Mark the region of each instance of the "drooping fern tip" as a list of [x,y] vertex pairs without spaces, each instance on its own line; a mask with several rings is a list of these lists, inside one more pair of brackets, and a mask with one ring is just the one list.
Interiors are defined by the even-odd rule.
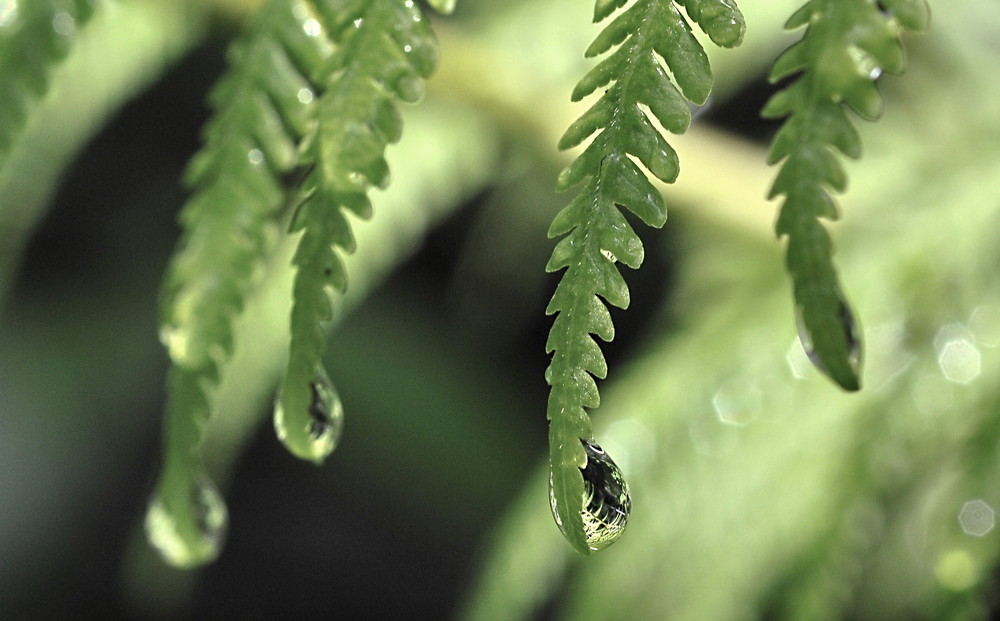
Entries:
[[[630,504],[626,483],[612,460],[594,442],[588,409],[601,404],[595,379],[607,376],[607,364],[594,336],[610,342],[615,330],[606,304],[626,309],[631,298],[617,263],[638,269],[644,258],[643,246],[622,212],[628,209],[647,225],[658,228],[666,222],[666,204],[649,175],[665,183],[672,183],[681,171],[677,155],[657,126],[675,134],[683,133],[691,123],[690,103],[704,103],[712,87],[712,75],[708,58],[681,9],[718,44],[726,46],[739,45],[746,27],[742,16],[732,0],[686,0],[678,3],[653,0],[597,0],[593,18],[599,23],[621,10],[586,49],[586,57],[607,55],[578,82],[570,97],[577,102],[604,87],[596,102],[565,131],[557,146],[569,150],[591,139],[580,155],[560,174],[556,188],[566,190],[583,182],[583,188],[555,218],[549,230],[549,237],[562,236],[546,266],[547,271],[565,270],[545,313],[555,316],[545,348],[552,358],[545,377],[551,388],[547,408],[550,454],[550,503],[557,526],[576,550],[586,554],[612,544],[623,532]],[[595,495],[620,498],[616,519],[595,518],[592,505]],[[598,465],[614,473],[615,492],[606,487],[598,494],[591,477]]]
[[836,153],[855,159],[861,156],[861,139],[846,109],[870,121],[880,117],[884,103],[875,83],[883,73],[901,74],[906,64],[900,35],[904,29],[919,30],[928,26],[929,12],[925,0],[811,0],[795,12],[784,25],[789,29],[806,28],[802,38],[782,53],[773,65],[770,75],[771,82],[792,78],[791,83],[771,97],[762,111],[764,118],[786,118],[773,140],[767,161],[782,164],[768,197],[784,196],[776,226],[778,237],[787,237],[786,264],[792,280],[797,329],[802,346],[817,368],[848,392],[860,389],[862,350],[861,330],[843,292],[832,260],[833,244],[819,218],[838,219],[838,211],[831,192],[845,192],[848,178]]
[[[164,441],[164,464],[148,516],[149,537],[169,563],[188,566],[210,561],[218,553],[226,515],[221,498],[203,471],[200,449],[214,408],[213,395],[236,346],[233,325],[254,288],[254,275],[276,249],[283,229],[296,237],[288,358],[276,401],[274,423],[278,437],[293,454],[319,464],[335,447],[342,429],[342,405],[322,364],[327,324],[332,314],[331,295],[347,287],[347,274],[337,251],[353,252],[355,244],[345,210],[363,218],[371,217],[370,189],[387,187],[390,172],[383,156],[388,145],[401,137],[402,123],[397,103],[418,101],[439,54],[431,27],[413,0],[272,0],[262,8],[230,53],[231,68],[212,93],[214,113],[205,130],[205,145],[189,166],[188,179],[195,191],[181,215],[185,232],[164,282],[161,333],[171,359]],[[437,6],[447,10],[454,2],[438,1]]]

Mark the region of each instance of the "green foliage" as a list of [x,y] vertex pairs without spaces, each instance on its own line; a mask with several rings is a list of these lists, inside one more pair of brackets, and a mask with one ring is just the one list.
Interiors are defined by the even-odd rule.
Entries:
[[[326,40],[303,35],[304,16],[294,14],[289,3],[272,2],[259,14],[245,36],[232,47],[231,69],[211,95],[215,114],[205,129],[205,146],[192,161],[186,178],[196,191],[180,214],[185,233],[165,278],[161,306],[161,339],[169,352],[171,363],[164,440],[164,464],[153,505],[177,522],[176,531],[184,553],[166,557],[177,565],[192,565],[211,560],[218,552],[217,537],[210,542],[199,536],[197,494],[191,493],[197,480],[207,480],[200,463],[199,450],[205,426],[212,413],[211,388],[219,382],[220,366],[233,354],[232,321],[242,309],[256,269],[278,236],[285,205],[282,177],[296,166],[296,146],[309,129],[311,112],[306,95],[314,89],[312,77],[331,50]],[[159,532],[167,532],[149,518],[146,525],[155,543]],[[161,552],[170,547],[159,542]]]
[[838,214],[829,190],[844,192],[848,180],[834,150],[854,159],[860,157],[862,142],[844,107],[872,121],[882,113],[882,99],[874,83],[883,71],[898,74],[904,70],[904,52],[899,38],[902,28],[918,29],[927,26],[928,14],[924,0],[902,0],[877,4],[869,0],[811,0],[787,20],[786,29],[808,26],[802,39],[784,52],[774,64],[770,77],[773,82],[797,75],[795,81],[773,96],[761,113],[768,118],[789,117],[774,138],[768,158],[772,164],[784,161],[770,192],[770,198],[785,195],[776,227],[778,236],[788,236],[787,265],[792,278],[797,318],[803,347],[821,370],[846,390],[858,390],[860,383],[861,344],[853,314],[840,287],[832,259],[832,243],[819,218],[836,219]]
[[[186,233],[171,265],[163,292],[162,338],[171,356],[164,468],[147,524],[151,538],[169,561],[187,566],[210,560],[218,550],[218,533],[204,534],[204,495],[191,490],[208,489],[198,453],[205,426],[213,411],[211,392],[233,350],[233,322],[243,307],[264,258],[273,249],[292,207],[291,232],[301,233],[295,264],[289,359],[275,411],[277,435],[295,455],[320,462],[333,448],[341,430],[341,407],[336,393],[320,363],[326,337],[321,323],[330,318],[329,288],[345,289],[346,273],[332,246],[354,251],[353,238],[342,207],[366,218],[370,213],[367,188],[388,184],[388,168],[382,155],[387,144],[399,140],[402,124],[393,100],[416,101],[422,94],[421,79],[432,71],[437,55],[434,39],[418,10],[403,0],[304,3],[275,0],[262,9],[245,37],[233,47],[232,69],[213,93],[214,116],[205,131],[206,145],[193,161],[187,178],[197,191],[181,214]],[[285,185],[289,182],[302,184],[287,199]],[[169,516],[177,524],[165,529],[160,514]]]
[[24,2],[6,2],[0,5],[0,73],[3,83],[0,93],[0,168],[3,167],[15,139],[27,121],[31,106],[48,92],[50,73],[54,65],[65,57],[72,45],[75,33],[92,15],[97,0],[33,0]]
[[[704,101],[712,84],[707,57],[690,30],[699,26],[720,47],[739,44],[745,27],[732,1],[598,1],[598,29],[586,56],[601,58],[574,90],[573,100],[596,96],[576,123],[560,103],[584,70],[564,58],[592,35],[545,16],[571,14],[574,0],[483,0],[441,25],[443,68],[426,105],[406,115],[405,147],[389,148],[403,128],[401,102],[416,100],[438,58],[425,18],[404,0],[287,0],[268,3],[232,49],[232,68],[211,96],[215,113],[188,176],[194,192],[183,212],[184,236],[163,287],[162,336],[170,357],[163,468],[146,520],[152,542],[174,566],[193,567],[217,556],[228,519],[220,491],[281,383],[274,424],[292,453],[319,463],[338,441],[342,407],[322,360],[357,415],[334,469],[317,470],[296,484],[336,487],[336,509],[378,511],[380,535],[393,530],[391,554],[462,549],[509,504],[467,614],[474,619],[529,618],[541,605],[567,619],[913,618],[982,618],[1000,549],[994,531],[998,453],[1000,298],[995,276],[998,119],[990,70],[998,61],[991,37],[1000,14],[987,0],[971,0],[942,13],[911,74],[886,91],[895,113],[866,131],[865,165],[850,169],[857,216],[836,245],[867,319],[864,393],[845,395],[814,375],[790,337],[761,181],[770,177],[761,148],[717,128],[696,128],[681,147],[665,134],[688,130],[690,103]],[[32,279],[12,296],[15,313],[0,329],[5,447],[27,466],[0,469],[0,486],[46,519],[0,519],[0,544],[84,519],[67,488],[100,481],[144,448],[141,408],[158,397],[160,352],[149,334],[148,291],[81,282],[90,304],[54,304]],[[770,160],[781,165],[771,196],[785,196],[777,232],[788,237],[788,258],[806,350],[844,387],[857,387],[861,336],[831,263],[832,245],[819,219],[837,216],[832,195],[847,188],[846,157],[859,157],[862,138],[851,117],[881,114],[876,74],[904,68],[899,33],[928,25],[923,1],[816,1],[787,21],[806,35],[774,64],[773,78],[787,83],[764,112],[787,121],[775,141]],[[3,173],[40,186],[32,160],[49,156],[26,137],[50,124],[49,135],[66,134],[60,117],[85,117],[65,74],[84,84],[107,74],[87,95],[100,100],[121,77],[98,60],[76,72],[84,43],[137,41],[146,54],[161,42],[104,17],[154,1],[99,2],[64,64],[42,54],[54,85],[43,99],[19,87],[28,122],[6,123],[16,140]],[[659,183],[677,179],[682,158],[685,172],[667,200],[684,216],[684,244],[670,253],[669,306],[656,309],[613,384],[596,386],[609,370],[597,341],[614,335],[608,304],[627,307],[631,296],[617,264],[649,263],[633,225],[663,226],[667,211]],[[489,355],[473,322],[508,347],[536,311],[546,256],[550,271],[565,271],[550,305],[550,462],[509,502],[536,449],[513,422],[538,396],[515,388],[531,361]],[[474,210],[448,296],[408,283],[380,292],[337,342],[344,355],[324,356],[326,334],[438,220],[476,193],[488,194],[487,208]],[[359,528],[327,528],[316,502],[294,508],[297,520],[253,533],[255,552],[275,532],[283,555],[305,554],[328,572],[361,573],[348,548],[371,549]],[[756,48],[714,58],[718,102],[764,72],[781,43],[779,23],[757,30],[763,13],[793,13],[778,3],[745,3]],[[127,552],[126,581],[142,571],[153,598],[134,597],[152,609],[161,604],[169,568],[131,565],[148,550],[143,541]],[[568,162],[558,186],[580,191],[557,216],[540,190]],[[63,556],[92,570],[100,554],[26,549],[32,568]],[[555,533],[540,501],[548,485],[571,549]],[[628,535],[599,560],[578,557],[617,540],[631,505],[628,489],[636,495]],[[26,15],[68,5],[20,0],[18,29]],[[567,125],[560,147],[583,147],[578,157],[556,160],[550,148]],[[175,11],[219,18],[214,9],[156,0]],[[157,189],[124,200],[143,218]],[[121,222],[74,201],[88,220],[116,227]],[[326,575],[296,559],[289,583],[308,575]],[[242,565],[266,554],[231,554],[220,562]],[[554,251],[537,235],[553,217]],[[601,403],[606,413],[592,426],[587,410]],[[90,172],[85,182],[103,190],[105,178]],[[0,66],[15,77],[32,64]],[[170,171],[149,187],[174,186]],[[16,202],[0,188],[0,211]],[[15,568],[10,585],[32,579]],[[22,36],[23,49],[48,45]],[[130,262],[129,276],[152,282]],[[423,2],[448,12],[453,1]]]
[[[438,61],[435,37],[420,12],[410,2],[390,0],[325,7],[322,17],[338,46],[325,65],[330,77],[319,99],[317,130],[304,148],[302,160],[313,167],[304,182],[305,199],[294,216],[291,230],[303,232],[293,262],[297,270],[294,285],[289,359],[275,411],[275,427],[291,453],[320,463],[332,450],[339,435],[339,402],[320,363],[326,340],[322,324],[331,317],[329,289],[346,290],[348,276],[334,250],[335,245],[350,253],[356,248],[344,208],[363,218],[371,217],[371,205],[366,195],[370,186],[386,188],[390,174],[383,155],[387,144],[398,140],[403,126],[394,101],[416,102],[423,95],[422,78],[429,76]],[[318,392],[326,390],[332,405],[317,408]]]
[[[559,175],[558,186],[561,191],[586,180],[585,188],[557,215],[549,230],[549,237],[565,235],[555,248],[545,269],[550,272],[566,269],[545,312],[556,315],[545,348],[553,356],[545,376],[551,387],[547,410],[550,426],[551,504],[558,525],[575,549],[586,554],[594,549],[592,533],[585,532],[580,500],[585,494],[581,471],[588,461],[580,441],[594,438],[586,408],[598,407],[600,399],[594,377],[605,378],[608,367],[593,335],[609,342],[615,334],[606,302],[622,309],[629,306],[629,292],[616,264],[620,262],[634,269],[643,262],[644,248],[620,209],[625,207],[650,227],[661,227],[666,221],[665,201],[632,157],[665,184],[675,181],[679,171],[678,157],[645,110],[668,132],[683,133],[692,121],[688,101],[701,104],[707,99],[713,81],[708,57],[673,2],[637,0],[605,27],[586,51],[589,58],[618,47],[580,80],[571,96],[575,102],[611,83],[595,104],[567,130],[558,144],[561,149],[572,148],[599,131],[580,156]],[[688,13],[716,40],[734,46],[742,39],[743,19],[731,2],[686,2]],[[626,4],[625,0],[599,0],[595,6],[595,21],[601,21]],[[676,81],[675,87],[660,59]]]

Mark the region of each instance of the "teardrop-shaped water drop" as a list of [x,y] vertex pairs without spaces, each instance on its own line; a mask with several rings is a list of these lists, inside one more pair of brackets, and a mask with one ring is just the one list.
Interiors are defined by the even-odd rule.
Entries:
[[[586,465],[581,470],[583,478],[583,493],[581,498],[580,515],[582,519],[587,546],[593,551],[598,551],[617,541],[624,531],[631,511],[631,499],[627,483],[620,469],[605,451],[597,444],[581,439],[587,459]],[[551,509],[557,525],[563,533],[567,535],[567,529],[560,518],[550,475],[550,485],[549,492]]]
[[847,368],[840,372],[834,372],[827,368],[816,349],[814,336],[806,323],[802,306],[797,304],[795,310],[795,317],[798,336],[803,350],[816,368],[847,390],[858,390],[862,350],[861,342],[853,314],[846,302],[841,299],[838,304],[836,320],[847,350]]
[[[274,422],[277,436],[295,455],[320,463],[335,449],[342,433],[344,416],[342,404],[336,391],[325,370],[320,365],[317,369],[315,378],[309,384],[309,401],[305,412],[306,416],[292,416],[286,412],[279,396],[275,411]],[[292,421],[304,421],[302,428]],[[295,430],[290,426],[296,424]]]
[[225,538],[228,520],[225,504],[211,480],[204,476],[199,476],[190,488],[190,511],[185,511],[176,507],[172,509],[164,498],[162,489],[153,499],[148,509],[145,520],[145,528],[148,540],[168,564],[181,568],[189,568],[212,561],[217,557]]

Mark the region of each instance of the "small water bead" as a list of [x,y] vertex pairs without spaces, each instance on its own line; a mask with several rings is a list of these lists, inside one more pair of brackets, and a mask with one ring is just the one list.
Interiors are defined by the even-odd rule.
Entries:
[[[631,511],[631,499],[628,486],[621,471],[615,463],[600,446],[586,440],[580,439],[587,457],[586,465],[581,470],[583,481],[583,491],[580,514],[582,519],[587,546],[594,551],[601,550],[618,540],[624,531]],[[566,533],[566,528],[559,516],[550,475],[550,503],[553,515],[560,530]]]

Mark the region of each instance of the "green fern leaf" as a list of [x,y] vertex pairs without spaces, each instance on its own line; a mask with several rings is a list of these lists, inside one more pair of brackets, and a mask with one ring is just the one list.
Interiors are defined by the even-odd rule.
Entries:
[[31,0],[0,3],[0,75],[4,76],[4,83],[0,91],[0,167],[3,166],[17,136],[27,121],[31,108],[48,90],[50,72],[53,66],[69,52],[76,32],[93,14],[97,0]]
[[[205,129],[205,146],[192,160],[186,180],[196,189],[180,216],[186,230],[165,277],[161,307],[161,336],[171,361],[164,439],[164,466],[147,520],[150,539],[168,561],[184,567],[210,561],[218,551],[219,537],[203,535],[206,498],[216,498],[210,505],[222,505],[217,493],[191,491],[212,489],[202,472],[198,449],[212,409],[211,392],[219,382],[220,367],[233,353],[233,321],[242,308],[260,264],[280,234],[286,210],[284,179],[297,170],[299,145],[315,125],[315,94],[321,87],[322,68],[332,54],[331,41],[315,35],[315,19],[305,4],[282,1],[270,2],[255,18],[249,32],[231,48],[231,69],[211,94],[215,114]],[[224,516],[224,509],[209,513]]]
[[[625,309],[629,304],[629,292],[616,263],[638,268],[643,260],[643,246],[620,209],[628,209],[649,226],[662,227],[667,217],[663,198],[637,164],[665,183],[675,181],[679,171],[678,157],[649,117],[650,113],[667,132],[684,133],[691,122],[689,102],[704,103],[713,84],[708,58],[674,3],[654,0],[637,0],[607,25],[585,53],[592,57],[618,47],[580,80],[571,97],[576,101],[607,85],[607,90],[588,111],[569,127],[558,144],[561,149],[572,148],[597,133],[579,157],[560,175],[557,187],[562,191],[587,179],[584,189],[555,217],[548,236],[566,235],[556,246],[546,267],[548,271],[566,270],[545,312],[556,315],[545,349],[553,355],[545,376],[551,387],[547,410],[550,426],[551,498],[554,516],[564,535],[576,549],[585,554],[609,544],[618,536],[595,532],[580,510],[585,487],[582,471],[588,464],[588,455],[580,441],[594,437],[586,408],[598,407],[600,400],[595,378],[604,378],[608,372],[604,357],[593,335],[610,342],[615,333],[606,303]],[[713,36],[735,46],[742,34],[735,38],[716,20],[720,10],[729,11],[724,19],[742,25],[742,18],[731,2],[686,2],[688,12]],[[595,22],[607,18],[628,0],[598,0],[595,6]],[[677,85],[668,77],[668,68]]]
[[333,79],[319,100],[319,127],[303,156],[315,165],[306,181],[306,198],[295,216],[291,230],[303,232],[293,263],[296,267],[289,358],[275,410],[275,425],[279,437],[293,454],[320,463],[332,450],[340,433],[339,404],[322,367],[321,358],[326,345],[323,324],[331,318],[330,292],[347,288],[347,274],[333,246],[352,253],[355,242],[344,209],[366,219],[372,213],[367,194],[370,187],[386,187],[390,174],[384,158],[385,147],[399,139],[402,127],[395,101],[416,102],[423,94],[422,79],[428,77],[437,63],[437,43],[429,25],[413,3],[403,0],[368,0],[349,3],[318,3],[326,28],[339,47],[330,60]]
[[739,46],[742,42],[746,27],[744,18],[733,0],[677,0],[678,4],[684,6],[690,18],[697,23],[716,45],[729,48]]
[[[289,359],[274,418],[279,436],[294,454],[319,462],[333,447],[340,433],[340,402],[320,363],[325,338],[322,323],[330,317],[329,288],[344,290],[347,276],[333,248],[353,251],[354,241],[342,207],[364,218],[372,211],[366,195],[369,186],[385,187],[389,172],[383,156],[386,145],[400,137],[401,123],[394,101],[415,101],[422,96],[422,82],[437,62],[437,43],[422,15],[409,0],[310,1],[273,0],[257,15],[249,32],[233,49],[231,70],[212,94],[215,115],[205,130],[206,145],[192,161],[187,178],[197,191],[181,213],[186,232],[165,279],[160,333],[171,357],[163,471],[146,520],[150,538],[168,561],[184,567],[209,561],[217,553],[226,514],[221,499],[202,472],[199,450],[222,367],[234,351],[233,324],[251,290],[255,274],[280,235],[290,207],[298,204],[290,228],[302,234],[294,260],[296,270]],[[297,180],[302,186],[289,196],[285,185]]]
[[882,72],[901,73],[906,65],[900,39],[901,28],[921,28],[927,25],[928,13],[924,0],[901,0],[877,3],[870,0],[812,0],[793,14],[786,24],[787,29],[808,26],[803,38],[784,52],[775,63],[770,74],[772,82],[798,75],[790,85],[773,96],[761,112],[767,118],[789,117],[773,139],[768,162],[784,162],[770,192],[770,198],[785,195],[776,227],[778,236],[788,236],[786,263],[792,278],[800,340],[815,365],[846,390],[858,390],[860,383],[861,344],[853,314],[842,291],[832,261],[833,245],[819,217],[835,220],[839,215],[830,191],[843,192],[847,186],[847,176],[834,150],[854,159],[861,156],[861,141],[845,107],[868,119],[876,119],[882,112],[882,99],[874,83]]

